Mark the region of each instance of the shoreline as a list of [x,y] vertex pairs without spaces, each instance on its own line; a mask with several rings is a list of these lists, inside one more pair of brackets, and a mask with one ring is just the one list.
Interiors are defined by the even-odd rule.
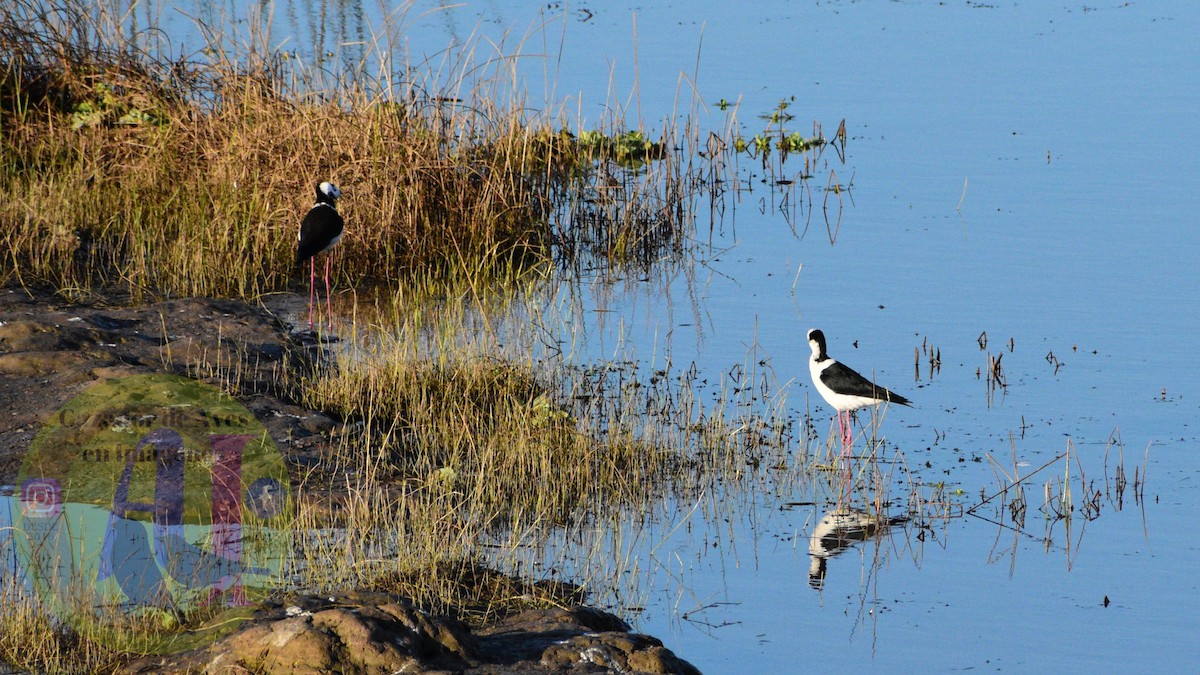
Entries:
[[[284,319],[289,307],[303,299],[283,293],[256,304],[233,300],[200,298],[168,300],[132,306],[69,302],[49,292],[4,287],[0,292],[0,430],[0,485],[13,485],[38,432],[63,405],[97,382],[131,376],[166,373],[221,385],[220,368],[209,377],[193,377],[215,361],[236,372],[240,390],[235,397],[269,433],[284,460],[296,497],[319,502],[334,513],[340,496],[336,488],[299,491],[300,479],[320,470],[344,424],[329,415],[290,403],[281,383],[314,365],[313,344]],[[553,608],[516,611],[480,626],[469,626],[458,618],[430,616],[402,595],[347,588],[330,597],[278,592],[253,610],[253,617],[232,633],[202,648],[168,656],[146,656],[121,664],[126,672],[186,672],[238,664],[258,672],[320,672],[334,666],[360,672],[451,670],[476,673],[561,672],[592,664],[612,669],[662,673],[699,672],[651,637],[634,633],[622,619],[605,611],[576,604]],[[533,589],[537,585],[483,569],[517,588]]]

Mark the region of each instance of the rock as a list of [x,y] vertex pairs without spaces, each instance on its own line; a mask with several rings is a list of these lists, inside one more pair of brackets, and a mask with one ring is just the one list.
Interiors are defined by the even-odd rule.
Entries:
[[249,626],[202,649],[166,657],[149,657],[127,664],[126,672],[213,672],[312,673],[340,672],[367,675],[464,669],[478,662],[474,642],[467,627],[454,620],[433,618],[399,596],[377,593],[352,593],[329,598],[293,596],[257,611]]
[[299,423],[300,427],[306,431],[313,434],[328,434],[333,430],[336,425],[335,421],[327,415],[320,413],[312,413],[303,417]]
[[[621,618],[593,608],[527,610],[473,633],[465,624],[452,619],[434,617],[414,607],[410,600],[391,594],[371,592],[351,592],[333,597],[291,596],[260,609],[246,627],[202,649],[166,657],[146,657],[127,664],[125,673],[165,672],[344,673],[370,675],[399,672],[414,673],[453,672],[482,675],[592,671],[599,668],[611,672],[698,675],[698,669],[673,654],[653,637],[629,632]],[[593,627],[612,628],[597,632]]]
[[678,658],[653,637],[639,634],[609,632],[577,636],[551,646],[543,652],[540,662],[552,670],[569,670],[580,664],[592,664],[600,666],[611,672],[627,673],[631,672],[660,674],[699,675],[699,671],[689,663]]
[[572,671],[590,665],[602,667],[612,672],[678,673],[687,675],[700,673],[694,666],[676,656],[653,637],[629,632],[629,626],[619,617],[595,608],[575,607],[525,611],[479,631],[480,648],[492,661],[512,668],[512,672],[557,672]]
[[0,374],[22,377],[42,377],[71,369],[86,360],[86,356],[78,353],[51,351],[26,351],[0,355]]
[[334,636],[313,626],[312,617],[298,616],[256,626],[240,633],[211,649],[212,658],[206,665],[205,670],[211,672],[232,668],[263,673],[317,673],[328,672],[337,664],[336,657],[342,646],[337,643]]
[[86,329],[75,327],[64,327],[37,320],[16,320],[4,322],[0,327],[0,353],[26,352],[65,351],[79,350],[97,341],[97,335]]

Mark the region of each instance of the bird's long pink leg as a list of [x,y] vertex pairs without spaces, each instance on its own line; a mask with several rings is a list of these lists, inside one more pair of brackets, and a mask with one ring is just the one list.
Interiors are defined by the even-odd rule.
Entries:
[[325,283],[327,298],[327,312],[330,329],[332,329],[332,322],[333,322],[331,301],[330,278],[330,257],[327,253],[325,260]]
[[850,426],[849,413],[838,411],[839,440],[842,446],[841,458],[842,470],[842,498],[848,495],[850,484],[850,444],[848,441],[848,436],[850,432]]
[[316,294],[315,289],[315,260],[310,257],[310,286],[309,309],[309,315],[308,320],[309,328],[311,331],[313,324],[313,305]]

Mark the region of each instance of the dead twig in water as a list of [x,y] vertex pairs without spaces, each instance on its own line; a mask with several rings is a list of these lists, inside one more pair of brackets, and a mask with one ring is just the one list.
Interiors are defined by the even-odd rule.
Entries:
[[[967,510],[966,513],[974,516],[974,512],[997,497],[1002,495],[1053,464],[1069,455],[1069,450],[1050,460],[1030,473],[1022,477],[1010,485],[1006,486],[997,492],[987,497]],[[989,453],[988,457],[991,458]]]

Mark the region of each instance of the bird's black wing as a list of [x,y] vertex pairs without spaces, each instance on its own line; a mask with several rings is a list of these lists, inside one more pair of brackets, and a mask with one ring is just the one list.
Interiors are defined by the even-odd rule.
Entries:
[[343,218],[335,209],[320,205],[308,211],[301,224],[298,247],[296,253],[296,262],[302,262],[316,255],[326,248],[332,240],[342,233],[344,226]]
[[834,391],[841,394],[879,399],[902,405],[911,406],[911,402],[906,398],[873,383],[852,369],[839,362],[836,362],[821,372],[820,376],[823,383]]

